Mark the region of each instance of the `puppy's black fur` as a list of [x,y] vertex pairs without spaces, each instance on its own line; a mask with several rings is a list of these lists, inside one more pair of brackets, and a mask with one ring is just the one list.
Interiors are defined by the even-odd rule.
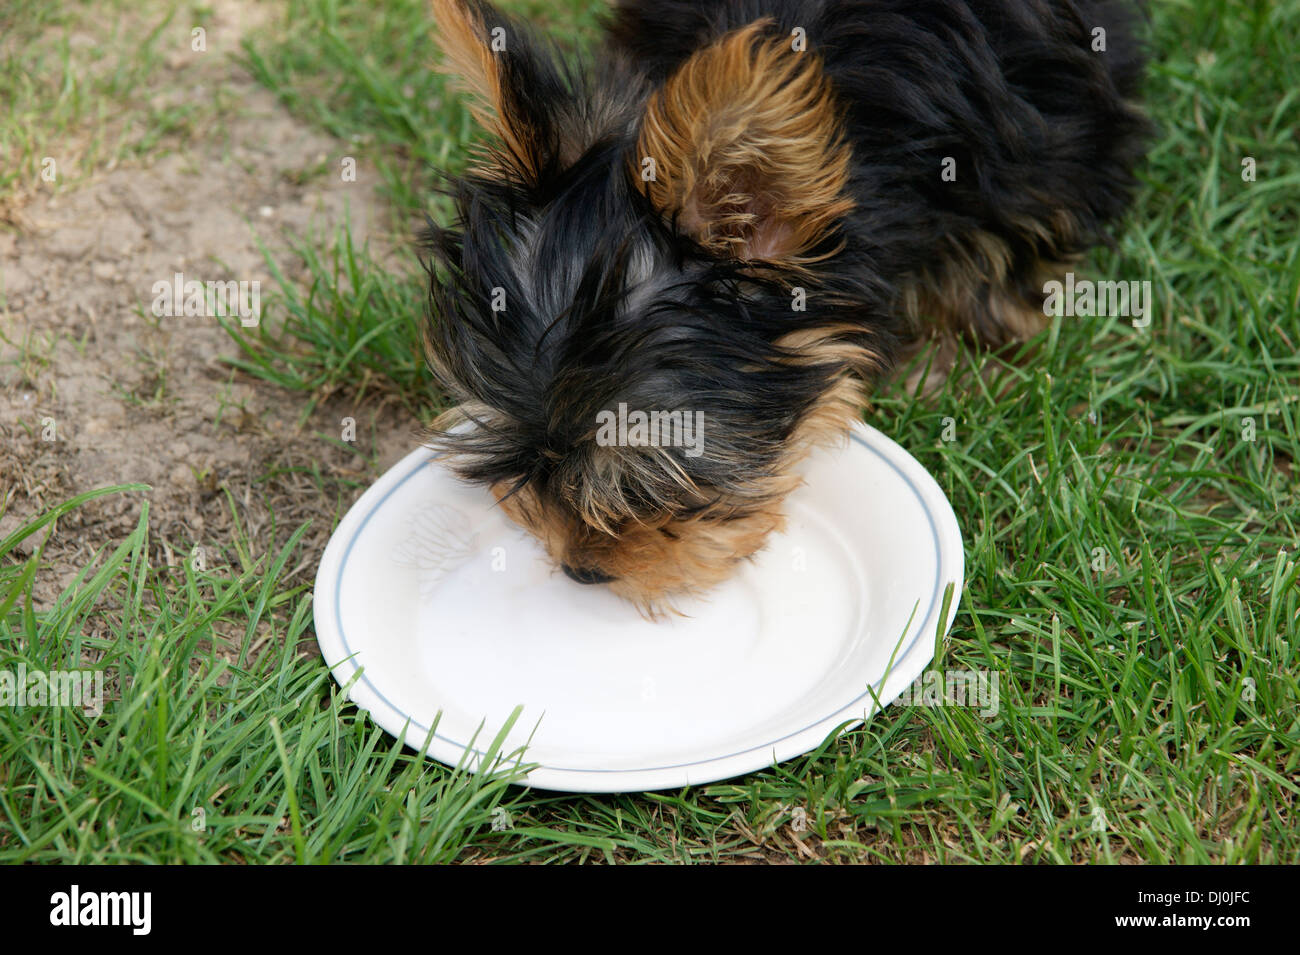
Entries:
[[[852,382],[888,371],[900,349],[942,326],[996,346],[1032,334],[1040,323],[1043,277],[1098,244],[1127,206],[1150,127],[1135,104],[1142,71],[1135,4],[1108,0],[621,0],[610,15],[607,44],[585,70],[574,67],[528,28],[482,3],[435,0],[447,53],[473,76],[498,142],[486,163],[455,186],[458,222],[429,232],[432,310],[429,343],[435,373],[475,427],[436,436],[464,476],[528,498],[515,516],[541,536],[558,563],[626,583],[621,592],[652,608],[672,593],[709,586],[751,548],[753,534],[731,543],[719,525],[764,516],[769,530],[801,453],[858,413]],[[726,70],[766,51],[792,72],[775,93],[800,108],[833,111],[833,131],[808,134],[793,173],[779,177],[741,159],[712,197],[669,202],[638,174],[655,123],[726,139],[729,124],[759,145],[731,142],[742,156],[796,135],[781,127],[746,129],[729,97]],[[602,448],[594,440],[597,414],[622,402],[631,408],[701,410],[708,427],[703,454],[690,458],[679,448]],[[823,203],[830,225],[795,244],[780,209],[819,184],[846,146],[840,201]],[[677,542],[691,521],[704,526],[690,555],[652,548],[639,536],[646,527]],[[659,167],[697,163],[700,189],[717,142],[685,143]],[[488,41],[497,27],[505,48],[488,54],[463,48]],[[806,37],[807,51],[782,53],[797,30]],[[791,308],[795,288],[806,294],[805,310]],[[709,115],[692,124],[691,108]]]

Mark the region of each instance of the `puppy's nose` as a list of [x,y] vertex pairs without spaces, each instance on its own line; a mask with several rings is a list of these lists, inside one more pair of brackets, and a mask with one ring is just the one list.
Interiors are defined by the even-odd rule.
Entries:
[[595,569],[581,568],[573,568],[566,564],[561,564],[563,571],[570,579],[582,584],[603,584],[612,582],[615,578]]

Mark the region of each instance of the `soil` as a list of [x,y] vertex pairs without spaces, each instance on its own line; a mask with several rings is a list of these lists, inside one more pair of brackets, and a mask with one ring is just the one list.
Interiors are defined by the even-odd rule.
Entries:
[[[330,236],[347,219],[358,244],[377,235],[384,211],[373,189],[377,176],[361,161],[355,183],[320,171],[337,168],[345,145],[296,120],[226,55],[169,60],[157,97],[211,102],[218,89],[229,104],[202,135],[165,143],[132,166],[97,171],[73,189],[37,190],[20,207],[3,210],[12,228],[0,227],[0,538],[51,506],[89,489],[139,481],[152,487],[147,493],[109,495],[60,518],[34,592],[38,606],[52,600],[99,549],[131,532],[147,499],[153,556],[172,565],[201,546],[208,568],[232,561],[236,519],[258,554],[308,519],[313,523],[290,575],[307,583],[335,521],[375,476],[419,443],[416,420],[393,401],[331,399],[300,424],[308,399],[238,372],[221,359],[239,350],[215,317],[153,317],[154,283],[173,279],[261,281],[263,308],[272,283],[258,241],[283,265],[293,259],[279,253],[298,235]],[[237,49],[239,37],[266,18],[257,4],[222,4],[207,30],[210,50]],[[335,445],[345,415],[356,419],[357,454]],[[40,543],[37,536],[19,548],[25,554]],[[59,142],[42,147],[58,157]]]

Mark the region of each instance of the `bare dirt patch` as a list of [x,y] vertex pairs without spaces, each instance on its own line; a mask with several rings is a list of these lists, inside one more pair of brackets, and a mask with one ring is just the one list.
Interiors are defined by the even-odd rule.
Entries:
[[[23,208],[7,213],[14,226],[0,232],[0,538],[50,505],[92,488],[132,482],[148,483],[155,556],[171,562],[202,546],[211,565],[230,552],[236,519],[257,551],[307,519],[314,523],[294,575],[307,582],[336,518],[376,475],[417,443],[417,422],[393,403],[372,400],[364,407],[336,397],[299,425],[306,399],[235,372],[220,359],[238,350],[215,317],[155,317],[151,312],[154,284],[180,274],[201,281],[259,281],[265,298],[273,286],[257,241],[277,251],[294,235],[329,235],[346,220],[359,242],[375,232],[382,213],[363,164],[354,183],[336,175],[342,144],[292,118],[221,51],[236,49],[239,32],[259,23],[247,4],[231,4],[212,17],[208,41],[214,53],[169,61],[157,97],[224,102],[201,135],[162,143],[138,166],[101,171],[75,192],[37,192]],[[102,545],[130,532],[140,515],[140,495],[104,497],[63,518],[45,553],[53,572],[37,582],[37,599],[49,600]],[[357,420],[358,452],[334,446],[345,414]],[[179,49],[189,27],[176,27]]]

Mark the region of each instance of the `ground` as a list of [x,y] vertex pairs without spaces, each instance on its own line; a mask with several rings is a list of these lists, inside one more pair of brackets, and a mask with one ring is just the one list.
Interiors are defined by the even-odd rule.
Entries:
[[[1300,842],[1290,818],[1300,789],[1300,581],[1296,459],[1300,446],[1300,126],[1295,5],[1199,0],[1155,3],[1149,109],[1160,125],[1133,216],[1083,270],[1093,277],[1151,281],[1157,303],[1149,329],[1118,319],[1056,320],[1026,361],[962,351],[936,394],[912,394],[906,374],[876,394],[868,420],[917,456],[950,495],[966,536],[968,579],[959,616],[934,668],[987,673],[1000,681],[1001,713],[989,719],[966,707],[897,706],[807,756],[759,774],[675,793],[580,798],[518,789],[505,773],[468,774],[431,763],[395,743],[346,702],[320,661],[311,630],[310,582],[332,526],[374,478],[413,447],[440,402],[420,359],[421,276],[411,238],[425,215],[445,216],[431,170],[460,166],[474,132],[466,111],[437,74],[422,0],[233,0],[209,6],[162,0],[51,4],[16,0],[0,19],[0,319],[0,669],[98,666],[111,675],[103,713],[6,706],[0,714],[0,859],[7,861],[667,861],[1298,862]],[[262,321],[153,315],[153,286],[180,271],[188,278],[261,282]],[[511,2],[571,47],[591,44],[597,2]]]
[[[287,238],[348,225],[357,238],[368,237],[380,217],[373,170],[362,166],[355,183],[320,172],[345,152],[338,141],[294,119],[230,57],[245,33],[267,19],[265,8],[232,3],[210,18],[206,53],[188,51],[188,29],[170,30],[175,52],[160,66],[151,98],[190,99],[203,110],[203,135],[170,138],[140,161],[91,173],[71,187],[41,190],[9,214],[14,228],[0,235],[0,266],[8,315],[0,357],[4,372],[0,414],[6,494],[14,493],[0,527],[1,537],[46,507],[91,486],[148,483],[158,547],[188,555],[196,545],[219,561],[231,534],[227,490],[241,506],[246,531],[255,542],[272,512],[288,523],[318,518],[312,543],[322,547],[340,499],[297,477],[296,469],[314,465],[329,488],[352,487],[373,473],[363,455],[321,440],[319,433],[339,433],[343,411],[359,417],[362,440],[373,439],[382,466],[416,444],[417,421],[388,409],[322,408],[306,420],[279,389],[235,372],[222,358],[233,350],[230,337],[214,317],[156,318],[150,313],[153,284],[181,272],[201,280],[239,278],[273,285],[261,246],[283,252]],[[62,521],[36,592],[45,601],[58,593],[99,543],[130,531],[138,503],[119,495],[79,508]],[[57,160],[63,143],[43,144]]]

